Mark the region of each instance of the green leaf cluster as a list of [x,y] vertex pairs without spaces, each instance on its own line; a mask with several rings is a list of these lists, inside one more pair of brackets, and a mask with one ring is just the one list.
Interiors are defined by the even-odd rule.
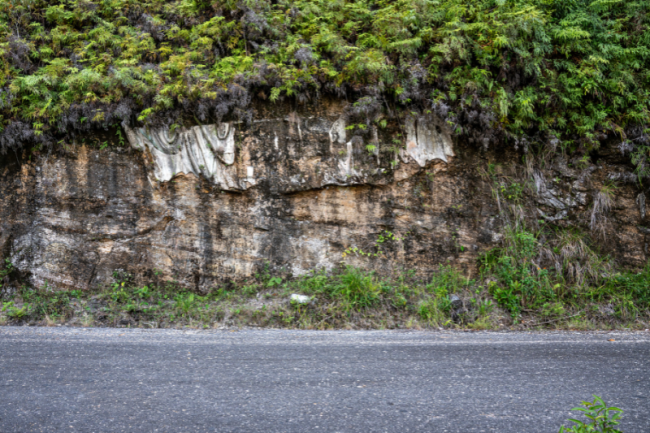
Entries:
[[[59,138],[115,124],[161,123],[169,125],[189,113],[201,121],[231,115],[244,116],[253,97],[275,101],[288,97],[303,102],[326,93],[355,99],[372,98],[380,101],[366,117],[379,119],[383,110],[402,117],[415,109],[437,111],[460,134],[472,135],[475,129],[494,141],[539,134],[559,138],[566,149],[590,151],[605,137],[617,134],[624,140],[636,140],[648,123],[650,80],[648,15],[650,0],[142,0],[13,0],[0,3],[0,150],[19,147],[29,141],[56,142]],[[644,161],[650,148],[642,143],[633,143],[635,161]]]
[[621,430],[615,428],[619,423],[623,411],[616,407],[608,407],[601,397],[594,395],[594,402],[582,401],[584,408],[580,407],[571,409],[580,412],[589,420],[586,423],[576,419],[568,419],[575,424],[570,428],[562,426],[558,433],[587,433],[591,432],[610,433],[621,433]]

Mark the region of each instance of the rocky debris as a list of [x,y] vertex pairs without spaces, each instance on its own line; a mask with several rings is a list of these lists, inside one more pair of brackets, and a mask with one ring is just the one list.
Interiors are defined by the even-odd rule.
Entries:
[[550,216],[545,213],[540,209],[537,209],[539,214],[545,221],[549,222],[553,222],[561,220],[567,217],[568,213],[567,210],[562,210],[554,215],[555,216]]
[[645,220],[646,214],[646,198],[644,193],[642,192],[637,196],[636,201],[637,204],[639,208],[639,212],[641,220]]
[[303,304],[309,304],[312,300],[313,299],[309,296],[297,294],[293,294],[290,296],[290,300],[292,303]]
[[450,304],[452,308],[452,309],[457,310],[463,307],[463,303],[459,296],[452,293],[449,297]]
[[615,315],[615,311],[612,305],[610,304],[607,305],[599,307],[599,312],[604,315],[610,316],[614,316]]
[[465,307],[463,301],[459,296],[455,294],[450,294],[449,298],[451,309],[451,314],[452,320],[456,323],[460,323],[466,320],[468,311]]

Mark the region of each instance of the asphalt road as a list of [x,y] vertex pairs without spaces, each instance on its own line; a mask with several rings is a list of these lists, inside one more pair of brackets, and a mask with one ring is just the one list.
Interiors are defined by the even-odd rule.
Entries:
[[650,332],[628,333],[496,333],[410,332],[204,331],[0,327],[0,432],[412,432],[557,432],[576,404],[596,393],[624,410],[622,432],[650,432]]

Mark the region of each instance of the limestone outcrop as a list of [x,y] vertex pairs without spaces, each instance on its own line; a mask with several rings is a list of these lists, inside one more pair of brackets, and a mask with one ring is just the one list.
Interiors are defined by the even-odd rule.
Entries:
[[127,129],[127,138],[134,149],[147,152],[151,155],[154,162],[153,180],[159,182],[165,182],[170,180],[178,174],[193,174],[205,177],[226,190],[246,190],[246,180],[239,181],[236,170],[233,166],[235,159],[235,143],[234,138],[235,128],[229,123],[224,122],[219,125],[202,125],[189,128],[180,128],[172,130],[165,128],[151,129],[147,128]]
[[[480,176],[477,169],[500,159],[505,166],[518,164],[520,156],[489,154],[455,142],[444,124],[431,115],[416,114],[404,124],[393,124],[356,136],[348,126],[342,104],[335,101],[296,110],[288,107],[270,112],[262,106],[250,126],[234,121],[170,129],[137,128],[126,131],[129,147],[70,146],[65,154],[5,155],[0,163],[0,259],[9,258],[30,285],[82,289],[110,283],[114,270],[124,270],[145,281],[155,274],[201,292],[252,276],[263,266],[297,275],[321,268],[330,269],[345,263],[372,268],[384,273],[413,270],[424,276],[446,262],[475,275],[478,254],[498,244],[503,223],[490,180]],[[626,266],[642,266],[646,259],[645,211],[640,215],[639,192],[631,185],[620,187],[610,218],[610,252]],[[579,173],[561,174],[562,167],[548,167],[536,174],[541,183],[533,213],[571,223],[572,217],[588,210],[595,184],[582,185]],[[387,232],[398,235],[381,246],[383,253],[376,257],[342,253],[352,247],[367,251],[374,249],[379,236]],[[610,166],[594,166],[593,178],[602,180],[628,168],[614,159]],[[555,175],[562,181],[550,182]]]
[[[380,157],[374,165],[362,157],[365,143],[374,148],[369,153],[378,157],[381,144],[376,128],[368,144],[361,139],[347,139],[346,122],[344,118],[332,119],[312,116],[304,119],[293,111],[284,119],[263,119],[253,122],[252,133],[242,153],[247,162],[243,167],[234,166],[236,154],[235,137],[236,123],[223,122],[218,125],[203,125],[176,129],[172,131],[168,128],[147,128],[127,129],[127,137],[132,148],[145,152],[153,164],[153,170],[149,177],[152,182],[166,182],[181,174],[203,177],[221,189],[227,191],[243,191],[257,185],[256,175],[262,177],[266,174],[275,177],[274,183],[279,184],[288,182],[298,188],[309,178],[309,188],[338,185],[366,184],[373,176],[382,175],[387,169],[381,167]],[[398,151],[403,163],[414,161],[423,168],[431,161],[442,161],[446,163],[454,154],[451,136],[441,121],[434,116],[409,118],[404,126],[407,135],[405,148]],[[290,149],[290,158],[297,163],[297,171],[287,178],[281,180],[276,174],[280,171],[263,161],[250,162],[249,142],[254,147],[269,146],[269,142],[261,143],[261,137],[269,137],[274,150],[281,154],[280,144],[290,143],[301,149],[325,142],[329,136],[329,149],[318,148],[301,152],[295,147]],[[307,158],[313,158],[313,153],[322,157],[318,164],[310,164]],[[297,143],[291,143],[297,136]]]

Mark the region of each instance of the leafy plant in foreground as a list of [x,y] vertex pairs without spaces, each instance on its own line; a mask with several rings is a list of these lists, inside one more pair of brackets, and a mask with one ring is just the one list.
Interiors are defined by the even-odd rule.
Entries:
[[583,407],[572,408],[572,410],[581,412],[588,420],[586,423],[576,419],[568,419],[576,425],[569,428],[562,426],[558,433],[589,433],[593,432],[604,433],[623,433],[614,427],[619,425],[619,420],[623,412],[621,409],[614,407],[608,407],[601,397],[594,395],[594,402],[582,401]]

